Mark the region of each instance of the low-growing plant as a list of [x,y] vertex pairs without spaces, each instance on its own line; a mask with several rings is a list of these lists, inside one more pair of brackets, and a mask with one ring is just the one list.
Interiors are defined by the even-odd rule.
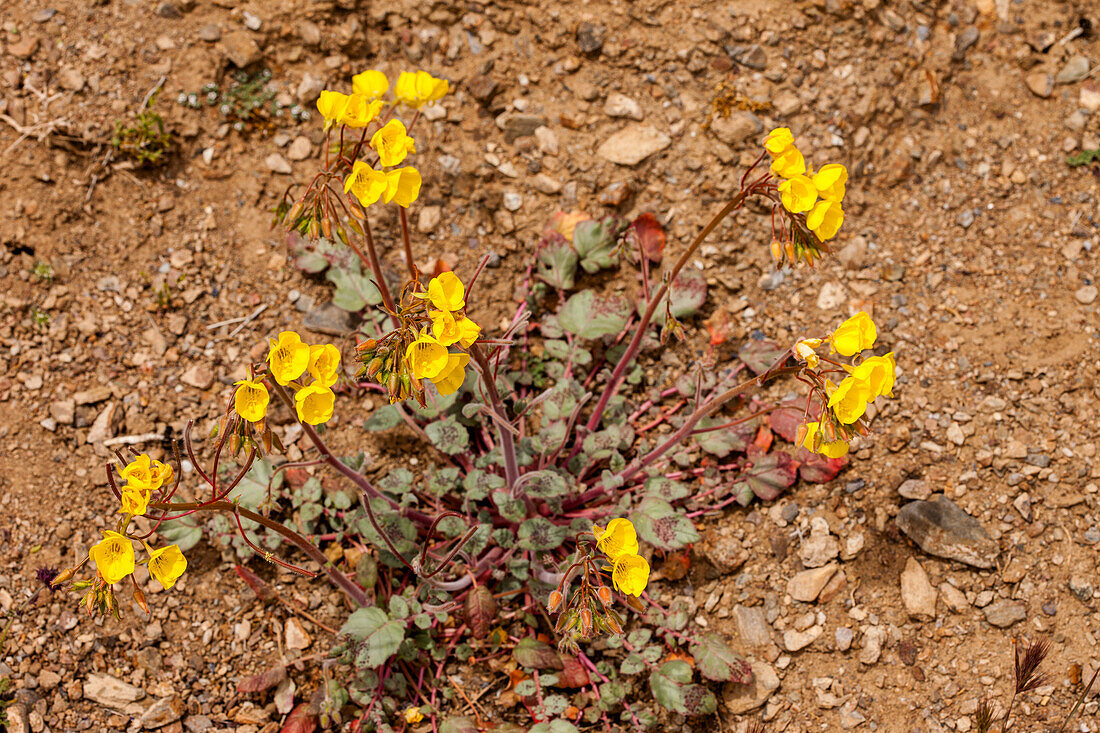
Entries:
[[296,103],[285,106],[276,99],[276,93],[271,87],[272,73],[268,68],[253,72],[241,70],[233,74],[228,83],[221,85],[215,82],[208,83],[198,92],[181,92],[177,98],[177,103],[192,109],[199,109],[206,106],[213,109],[237,131],[242,131],[249,127],[260,126],[266,129],[274,122],[285,117],[295,121],[310,120],[310,112]]
[[[741,174],[739,188],[670,264],[665,258],[666,235],[656,216],[592,218],[579,212],[557,214],[551,221],[523,278],[525,296],[499,334],[482,330],[487,256],[466,272],[420,273],[413,256],[407,210],[420,196],[421,174],[409,162],[421,108],[446,96],[449,84],[422,71],[401,74],[387,103],[388,79],[375,70],[355,76],[352,95],[323,91],[317,105],[327,133],[319,170],[295,197],[287,192],[275,218],[288,230],[297,266],[333,281],[336,305],[364,315],[362,338],[349,359],[335,344],[307,344],[292,330],[272,338],[265,363],[248,365],[249,377],[236,383],[207,445],[195,445],[190,423],[181,442],[201,489],[181,500],[181,449],[168,464],[136,452],[107,467],[107,479],[122,508],[113,530],[55,582],[83,592],[81,603],[91,614],[120,614],[115,585],[129,578],[134,602],[148,609],[134,576],[136,542],[153,577],[170,588],[187,568],[184,554],[206,533],[243,559],[253,554],[305,578],[324,574],[354,606],[325,667],[324,703],[293,712],[365,730],[446,718],[441,731],[474,730],[460,708],[478,709],[446,674],[449,663],[507,657],[508,687],[499,704],[524,709],[534,731],[567,731],[582,723],[651,727],[661,707],[689,716],[708,715],[718,707],[711,682],[750,683],[751,666],[718,635],[691,626],[692,604],[650,581],[655,560],[664,579],[682,577],[689,547],[700,538],[694,520],[728,506],[775,498],[798,479],[828,481],[842,468],[851,440],[865,433],[867,404],[893,395],[894,355],[863,356],[876,345],[877,328],[867,313],[857,313],[830,332],[782,346],[754,336],[728,360],[713,348],[682,374],[649,374],[638,361],[643,353],[661,353],[706,303],[706,278],[688,264],[711,231],[754,199],[771,208],[772,254],[777,264],[815,263],[841,225],[847,170],[835,163],[812,172],[785,127],[770,133],[757,160]],[[345,406],[361,391],[387,397],[364,421],[366,431],[407,431],[432,449],[416,469],[370,467],[364,454],[339,457],[326,441],[325,425],[334,415],[338,390]],[[312,446],[313,455],[289,463],[270,420],[273,395]],[[766,401],[759,388],[786,375],[806,385],[806,398]],[[380,253],[371,226],[395,214],[402,241]],[[636,289],[622,295],[597,274],[634,269]],[[395,249],[403,258],[403,275],[388,278],[381,263]],[[263,690],[268,677],[242,682],[242,692]],[[288,554],[296,548],[310,560],[305,566]],[[95,572],[76,577],[90,558]],[[775,436],[795,444],[782,450]]]
[[164,163],[173,146],[171,134],[167,131],[163,118],[152,108],[158,95],[154,93],[150,95],[144,106],[136,115],[134,121],[128,124],[120,120],[115,122],[115,131],[110,141],[112,146],[121,154],[130,158],[141,166],[156,166]]

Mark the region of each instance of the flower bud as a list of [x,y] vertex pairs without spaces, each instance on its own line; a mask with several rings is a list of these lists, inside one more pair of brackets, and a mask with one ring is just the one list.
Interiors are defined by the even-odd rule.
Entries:
[[782,261],[783,253],[783,249],[781,244],[777,239],[773,239],[770,246],[773,258],[777,263]]
[[609,613],[604,619],[605,623],[612,633],[617,634],[622,634],[622,627],[617,616],[613,613]]
[[135,585],[133,592],[133,596],[134,600],[143,611],[145,614],[149,614],[150,612],[145,596],[142,590]]
[[51,581],[50,586],[51,588],[55,588],[64,583],[72,579],[75,574],[75,568],[68,568],[59,574]]
[[369,364],[366,371],[367,377],[373,378],[382,368],[384,364],[383,358],[375,357]]
[[580,613],[580,619],[581,629],[584,634],[588,635],[592,633],[593,629],[592,613],[589,608],[583,608]]
[[597,595],[601,603],[606,607],[610,606],[612,601],[612,596],[610,588],[606,586],[600,586]]
[[377,347],[378,343],[376,339],[369,338],[357,345],[356,349],[359,353],[370,351],[374,351]]
[[563,595],[559,591],[555,590],[549,594],[548,605],[548,611],[551,613],[555,612],[559,607],[563,599]]

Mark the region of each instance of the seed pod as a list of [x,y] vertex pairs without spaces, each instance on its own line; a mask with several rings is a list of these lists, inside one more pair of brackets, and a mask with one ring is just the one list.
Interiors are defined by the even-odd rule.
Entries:
[[782,261],[783,251],[781,243],[777,240],[773,239],[770,246],[773,258],[777,263]]
[[563,595],[559,591],[555,590],[549,594],[548,605],[547,605],[549,613],[554,613],[560,605],[563,599]]
[[369,364],[366,370],[367,376],[373,378],[382,368],[384,364],[384,360],[376,356]]
[[615,634],[622,634],[622,627],[614,613],[610,613],[604,617],[604,621],[610,631]]
[[133,597],[135,601],[144,612],[149,615],[150,611],[145,596],[142,590],[135,585],[133,592]]
[[356,349],[358,352],[371,351],[375,350],[378,345],[378,340],[371,338],[369,338],[357,345]]
[[593,630],[592,612],[589,608],[585,608],[580,611],[580,623],[582,632],[586,634],[591,634]]
[[600,586],[597,595],[601,603],[606,607],[610,606],[612,601],[612,596],[610,588],[606,586]]

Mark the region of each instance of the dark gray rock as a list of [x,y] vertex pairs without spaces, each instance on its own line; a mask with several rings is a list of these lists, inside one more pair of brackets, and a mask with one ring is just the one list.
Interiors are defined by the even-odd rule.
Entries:
[[944,496],[940,495],[931,501],[914,501],[902,507],[895,520],[897,527],[927,553],[940,557],[956,560],[975,567],[989,569],[994,567],[999,548],[977,521]]

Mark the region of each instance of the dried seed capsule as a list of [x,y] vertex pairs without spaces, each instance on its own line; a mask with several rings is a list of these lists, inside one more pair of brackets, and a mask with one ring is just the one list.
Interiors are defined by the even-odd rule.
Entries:
[[367,376],[372,378],[381,370],[384,365],[384,360],[376,356],[369,364],[366,370]]
[[610,606],[612,601],[612,596],[610,588],[606,586],[600,586],[597,594],[600,601],[605,607]]
[[550,593],[548,601],[548,611],[552,613],[556,611],[560,605],[563,599],[563,595],[559,591],[555,590]]
[[586,634],[591,634],[593,630],[593,626],[592,613],[590,609],[585,608],[580,611],[580,623],[582,632]]

